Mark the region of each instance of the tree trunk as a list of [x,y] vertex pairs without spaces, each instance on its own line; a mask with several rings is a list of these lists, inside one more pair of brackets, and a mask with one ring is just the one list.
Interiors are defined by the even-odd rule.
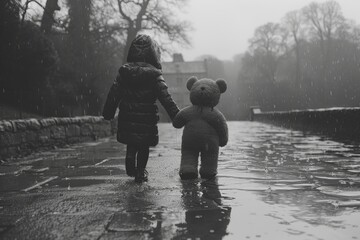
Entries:
[[296,77],[295,82],[297,87],[300,86],[300,47],[298,41],[295,41],[295,46],[296,62]]
[[73,56],[72,61],[74,73],[74,77],[77,82],[77,94],[80,96],[79,101],[79,105],[81,109],[82,114],[84,115],[88,114],[89,92],[91,89],[93,77],[93,59],[90,36],[90,25],[91,5],[91,1],[87,0],[68,0],[69,10],[69,16],[70,20],[68,29],[69,33],[71,47]]
[[125,64],[127,62],[127,58],[130,47],[132,42],[135,38],[139,30],[131,26],[133,24],[131,22],[130,25],[131,27],[129,27],[126,41],[122,63],[123,64]]
[[41,30],[45,33],[47,34],[51,32],[52,27],[55,21],[54,20],[54,15],[55,11],[59,11],[60,9],[59,5],[58,4],[58,0],[47,0],[42,18],[41,25]]

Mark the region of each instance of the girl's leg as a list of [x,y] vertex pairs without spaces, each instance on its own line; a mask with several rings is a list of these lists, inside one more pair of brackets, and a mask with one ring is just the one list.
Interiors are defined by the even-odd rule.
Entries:
[[127,145],[126,157],[125,162],[126,172],[128,176],[134,177],[136,174],[135,160],[136,158],[137,149],[135,146],[131,145]]
[[147,146],[143,147],[142,145],[140,148],[139,146],[137,157],[137,173],[135,179],[135,181],[140,182],[147,181],[148,179],[146,168],[149,156],[149,147]]
[[146,168],[149,156],[149,147],[147,146],[145,147],[141,147],[138,149],[137,160],[137,167],[140,169],[144,169]]

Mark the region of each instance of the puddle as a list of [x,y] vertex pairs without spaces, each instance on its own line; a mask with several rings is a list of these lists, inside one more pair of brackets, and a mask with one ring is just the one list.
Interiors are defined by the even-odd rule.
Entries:
[[73,188],[80,187],[84,187],[99,184],[105,183],[106,181],[107,180],[97,179],[61,179],[53,181],[48,185],[51,187],[55,187],[66,188],[69,190],[71,190]]
[[[327,139],[323,137],[307,135],[300,132],[288,130],[284,131],[280,128],[259,123],[234,123],[229,128],[238,133],[230,136],[230,142],[236,142],[236,148],[242,150],[230,157],[227,154],[220,156],[218,182],[223,204],[232,206],[231,220],[228,229],[231,234],[224,237],[243,236],[243,238],[290,239],[342,239],[346,236],[356,239],[360,234],[360,224],[351,220],[360,217],[360,186],[359,182],[360,164],[358,156],[360,152],[360,145],[352,145]],[[254,220],[253,225],[262,227],[260,231],[252,226],[252,217]],[[252,199],[254,194],[263,200]],[[320,226],[327,231],[322,231],[314,226]],[[252,203],[257,205],[251,208]],[[340,227],[341,231],[335,232]],[[242,219],[246,215],[246,220]]]

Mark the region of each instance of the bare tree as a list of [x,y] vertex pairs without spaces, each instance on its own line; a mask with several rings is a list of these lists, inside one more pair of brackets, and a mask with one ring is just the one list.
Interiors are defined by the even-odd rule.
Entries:
[[299,85],[300,79],[300,33],[303,20],[303,19],[302,15],[300,11],[291,11],[286,14],[283,20],[283,24],[285,28],[290,34],[293,40],[294,44],[295,53],[296,61],[296,75],[295,79],[296,85]]
[[320,41],[320,45],[323,59],[325,64],[325,62],[330,49],[330,45],[333,35],[337,29],[343,26],[345,22],[345,19],[342,14],[340,5],[334,0],[330,0],[322,3],[313,2],[307,6],[303,8],[303,13],[306,20],[309,24],[310,28],[316,35]]
[[92,8],[92,0],[68,0],[67,3],[69,7],[69,24],[68,28],[69,38],[71,46],[70,47],[73,55],[72,60],[74,67],[74,75],[78,85],[78,93],[80,96],[79,105],[80,105],[84,115],[88,113],[89,109],[88,103],[89,91],[92,91],[91,87],[93,83],[93,54],[91,42],[90,28]]
[[303,8],[303,13],[307,22],[309,23],[310,29],[317,37],[320,43],[321,59],[320,82],[320,96],[322,99],[322,101],[326,101],[327,95],[332,93],[327,88],[327,77],[329,66],[329,62],[330,56],[331,46],[333,35],[337,30],[338,28],[342,27],[345,22],[345,19],[342,14],[340,5],[334,0],[330,0],[322,3],[312,2],[307,6]]
[[140,31],[150,31],[154,34],[165,36],[172,42],[189,44],[189,40],[186,32],[189,30],[189,24],[184,21],[179,21],[177,18],[176,9],[180,9],[186,2],[186,0],[116,0],[117,2],[118,11],[121,17],[121,28],[126,32],[126,36],[123,61],[126,62],[127,53],[129,49],[131,42]]
[[42,4],[39,1],[35,0],[27,0],[22,3],[22,1],[15,1],[21,10],[21,26],[23,25],[27,16],[28,12],[28,11],[31,7],[32,3],[36,3],[38,5],[42,8],[44,8]]
[[250,49],[256,62],[259,69],[267,79],[267,80],[274,83],[276,76],[276,72],[279,58],[286,52],[286,43],[285,45],[286,37],[282,29],[279,24],[272,23],[268,23],[259,27],[255,31],[254,37],[250,39]]
[[340,5],[334,0],[330,0],[323,3],[312,2],[307,6],[303,8],[303,13],[307,21],[310,25],[311,30],[316,34],[321,41],[326,40],[330,40],[333,34],[337,28],[344,24],[344,18],[342,14]]

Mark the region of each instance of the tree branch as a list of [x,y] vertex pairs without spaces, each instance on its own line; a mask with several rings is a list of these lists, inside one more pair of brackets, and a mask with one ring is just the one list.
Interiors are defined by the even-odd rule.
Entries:
[[132,22],[134,21],[127,15],[125,13],[123,10],[122,5],[122,3],[127,3],[130,1],[122,0],[117,0],[120,14],[123,16],[121,17],[124,17],[127,21]]

